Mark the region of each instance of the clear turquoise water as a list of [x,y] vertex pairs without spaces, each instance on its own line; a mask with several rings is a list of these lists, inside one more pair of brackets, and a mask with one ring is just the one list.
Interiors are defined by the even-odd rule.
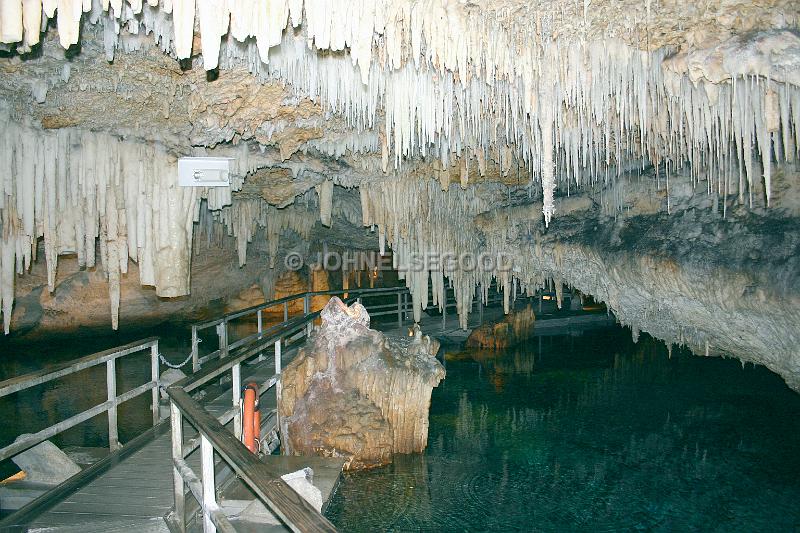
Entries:
[[446,354],[447,379],[433,393],[430,418],[429,448],[421,455],[397,456],[391,467],[346,475],[326,514],[343,531],[800,531],[800,397],[768,370],[750,365],[743,369],[738,361],[698,357],[674,351],[670,359],[663,344],[644,338],[634,345],[626,331],[616,328],[574,337],[554,337],[506,352],[450,351]]

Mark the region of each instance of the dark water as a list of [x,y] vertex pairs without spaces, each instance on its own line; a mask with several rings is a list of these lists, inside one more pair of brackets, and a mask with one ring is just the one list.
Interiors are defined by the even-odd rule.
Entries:
[[578,337],[546,337],[540,350],[536,340],[526,348],[499,353],[472,351],[446,353],[447,379],[433,392],[428,450],[422,455],[397,456],[393,465],[369,472],[346,475],[326,514],[343,531],[800,531],[800,397],[766,369],[733,361],[674,353],[670,359],[663,345],[645,337],[635,346],[626,331],[615,328]]

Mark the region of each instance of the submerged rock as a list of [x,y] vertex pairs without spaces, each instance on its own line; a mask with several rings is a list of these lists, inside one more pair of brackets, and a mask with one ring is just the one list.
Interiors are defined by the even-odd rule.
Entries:
[[528,339],[533,335],[535,322],[535,315],[530,305],[525,309],[513,311],[497,322],[487,322],[473,330],[466,342],[467,347],[488,348],[504,348],[514,346]]
[[292,455],[316,455],[346,458],[345,470],[368,468],[390,463],[392,454],[420,452],[426,447],[428,434],[428,414],[432,389],[445,377],[445,370],[435,357],[439,347],[439,342],[422,335],[417,327],[410,337],[390,337],[369,328],[369,316],[362,304],[356,303],[349,307],[334,296],[322,311],[322,323],[299,353],[296,359],[284,369],[281,377],[282,395],[279,408],[284,439],[284,453]]

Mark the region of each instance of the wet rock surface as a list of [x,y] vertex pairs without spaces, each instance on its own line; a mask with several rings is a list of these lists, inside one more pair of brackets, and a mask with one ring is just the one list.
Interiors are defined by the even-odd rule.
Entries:
[[[39,444],[13,457],[12,461],[26,474],[25,480],[29,481],[55,485],[61,483],[81,471],[80,467],[61,450],[55,445],[49,441],[44,441]],[[30,436],[28,433],[19,436],[16,440]]]

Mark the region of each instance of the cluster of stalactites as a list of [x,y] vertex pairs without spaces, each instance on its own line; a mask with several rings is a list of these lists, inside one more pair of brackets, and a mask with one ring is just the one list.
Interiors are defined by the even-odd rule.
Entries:
[[193,222],[198,219],[200,197],[208,197],[208,204],[219,207],[230,202],[231,188],[206,189],[178,186],[176,158],[156,145],[122,141],[113,136],[72,129],[46,131],[14,122],[6,116],[0,116],[0,292],[5,333],[9,332],[14,296],[15,274],[25,273],[36,258],[39,239],[43,240],[49,291],[55,290],[59,254],[76,254],[80,268],[95,268],[99,244],[100,261],[108,281],[113,328],[118,326],[121,275],[127,272],[129,259],[138,263],[141,285],[154,286],[159,296],[174,297],[189,294]]
[[[543,188],[545,222],[555,213],[554,191],[558,186],[567,190],[611,181],[633,165],[665,165],[670,173],[688,164],[696,176],[711,176],[711,190],[721,187],[748,197],[754,189],[752,182],[763,177],[768,195],[773,164],[796,159],[800,146],[800,88],[788,82],[765,79],[757,75],[739,75],[719,84],[695,80],[662,66],[670,51],[642,52],[616,42],[576,43],[568,47],[557,41],[521,53],[516,60],[521,65],[516,78],[487,80],[476,75],[464,79],[424,64],[407,63],[391,71],[373,63],[365,85],[346,55],[319,54],[309,49],[302,34],[286,34],[281,45],[271,50],[266,62],[254,44],[228,40],[223,51],[223,67],[245,66],[258,77],[287,79],[296,92],[321,103],[325,110],[341,115],[355,131],[379,130],[378,143],[384,171],[399,167],[404,159],[434,156],[446,168],[456,163],[483,162],[491,158],[500,166],[522,165]],[[786,47],[799,38],[785,31],[772,39]]]
[[212,213],[213,221],[222,224],[226,229],[228,234],[236,239],[238,258],[241,267],[246,263],[248,245],[254,238],[258,229],[263,229],[266,242],[270,268],[275,268],[281,238],[285,236],[287,230],[294,232],[297,236],[307,241],[316,222],[314,215],[302,205],[296,204],[281,208],[274,207],[262,199],[258,198],[246,198],[238,199],[234,198],[232,204]]
[[[566,42],[536,33],[540,24],[512,35],[495,20],[487,20],[480,10],[465,10],[449,2],[276,0],[217,2],[213,0],[107,1],[4,0],[0,28],[3,42],[36,42],[42,13],[51,18],[58,5],[58,29],[63,46],[77,42],[81,13],[90,12],[90,21],[103,20],[107,46],[118,42],[121,27],[138,34],[152,33],[162,49],[169,49],[171,40],[178,58],[189,58],[197,19],[205,69],[246,65],[254,74],[286,80],[301,94],[321,103],[327,111],[339,114],[357,131],[378,130],[379,136],[368,143],[379,148],[383,169],[398,168],[404,159],[433,156],[446,168],[456,159],[480,161],[509,151],[543,189],[543,215],[547,224],[556,211],[555,188],[610,180],[632,161],[656,164],[666,162],[673,168],[689,162],[697,175],[731,168],[734,159],[744,171],[737,185],[744,192],[744,183],[763,177],[769,199],[772,164],[797,156],[800,91],[796,85],[747,74],[769,72],[770,49],[755,58],[752,68],[738,68],[730,80],[719,83],[693,83],[682,73],[667,76],[662,65],[670,50],[640,51],[616,41]],[[771,39],[772,45],[789,50],[798,37],[787,30]],[[753,168],[754,155],[760,156],[763,168]],[[284,31],[287,26],[302,27],[301,32]],[[334,55],[320,50],[343,51]]]
[[412,295],[414,319],[418,322],[428,305],[443,307],[448,286],[454,289],[460,326],[465,328],[474,301],[476,285],[480,287],[480,296],[485,303],[493,278],[506,296],[505,312],[509,310],[508,302],[511,277],[501,257],[480,257],[483,248],[479,234],[474,228],[473,217],[489,209],[489,202],[472,187],[465,192],[454,184],[444,191],[435,180],[409,177],[398,180],[383,180],[361,183],[360,190],[363,225],[375,227],[378,231],[380,254],[384,253],[387,246],[391,247],[393,254],[393,267],[398,270],[400,279],[404,280]]

